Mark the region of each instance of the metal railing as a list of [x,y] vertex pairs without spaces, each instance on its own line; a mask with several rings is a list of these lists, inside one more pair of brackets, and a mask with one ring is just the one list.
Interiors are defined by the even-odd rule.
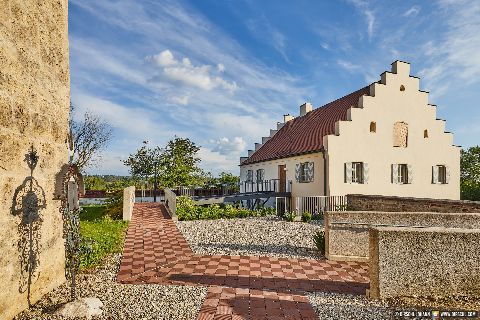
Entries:
[[294,200],[293,207],[296,211],[300,215],[307,211],[313,214],[328,211],[345,211],[347,208],[347,196],[307,196],[305,197],[295,197]]
[[244,181],[240,182],[240,193],[245,193],[266,192],[291,192],[292,185],[292,181],[290,180],[281,181],[280,179],[268,179],[270,180],[256,181]]

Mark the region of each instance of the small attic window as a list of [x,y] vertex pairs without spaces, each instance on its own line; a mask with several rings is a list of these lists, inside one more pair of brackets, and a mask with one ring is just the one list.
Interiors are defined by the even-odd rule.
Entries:
[[400,86],[400,91],[403,91],[401,92],[405,91],[405,86],[403,85]]
[[424,138],[428,138],[429,136],[428,135],[428,131],[426,128],[424,131]]
[[376,133],[376,122],[372,121],[371,123],[370,121],[370,132],[372,133]]

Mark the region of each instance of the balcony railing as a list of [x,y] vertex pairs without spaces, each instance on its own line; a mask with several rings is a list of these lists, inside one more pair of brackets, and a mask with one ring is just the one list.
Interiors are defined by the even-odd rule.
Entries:
[[240,181],[240,193],[245,193],[268,192],[291,192],[292,182],[291,180],[269,179],[270,180],[256,181]]

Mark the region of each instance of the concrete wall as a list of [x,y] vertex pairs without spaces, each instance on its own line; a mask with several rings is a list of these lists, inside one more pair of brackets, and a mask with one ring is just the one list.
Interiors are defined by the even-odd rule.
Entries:
[[352,194],[354,195],[347,195],[347,201],[349,210],[358,211],[380,211],[395,212],[399,211],[418,212],[475,212],[480,213],[480,202],[476,201],[462,200],[448,200],[421,198],[400,197],[390,196],[366,195]]
[[[0,319],[10,319],[27,306],[28,278],[25,272],[21,272],[21,261],[25,261],[25,250],[28,252],[28,225],[20,225],[24,207],[21,196],[26,194],[22,184],[30,175],[30,169],[24,160],[32,145],[39,157],[38,165],[32,173],[37,182],[36,191],[43,208],[39,212],[42,222],[36,221],[33,225],[34,246],[33,250],[38,258],[39,264],[31,278],[30,299],[32,303],[53,288],[64,282],[64,246],[62,236],[62,219],[59,210],[61,201],[53,200],[55,176],[68,160],[68,150],[67,141],[70,93],[69,78],[69,63],[67,17],[67,0],[2,0],[0,7],[0,227]],[[14,205],[15,191],[18,191],[16,207]],[[18,209],[14,216],[11,209]]]
[[[247,170],[253,170],[255,180],[255,173],[257,169],[265,169],[264,178],[265,180],[274,179],[279,179],[278,168],[279,165],[286,165],[287,170],[286,175],[286,179],[292,181],[292,197],[311,196],[315,196],[324,195],[324,162],[322,153],[313,153],[304,155],[269,161],[247,165],[240,166],[240,181],[247,181]],[[306,183],[300,183],[295,180],[295,165],[304,162],[314,162],[314,181]]]
[[[445,132],[445,121],[436,119],[436,106],[429,104],[428,93],[419,90],[419,78],[409,76],[410,64],[397,61],[392,66],[392,72],[385,72],[381,77],[381,83],[376,82],[370,86],[370,96],[361,97],[357,106],[352,106],[349,113],[348,121],[341,121],[337,123],[336,135],[324,136],[324,144],[328,152],[328,176],[329,186],[328,195],[365,194],[375,194],[444,199],[459,199],[460,195],[459,182],[460,176],[459,172],[460,148],[453,145],[453,134]],[[369,165],[369,178],[366,184],[344,183],[344,165],[348,162],[363,162]],[[391,164],[411,164],[413,181],[408,184],[396,184],[391,182]],[[406,148],[393,146],[393,130],[395,122],[404,122],[408,124],[408,144]],[[450,180],[448,184],[432,184],[432,168],[436,165],[446,165],[450,171]],[[376,122],[376,133],[369,132],[371,121]],[[428,130],[428,138],[424,138],[424,130]],[[403,84],[405,91],[399,90]]]
[[413,228],[372,228],[369,235],[371,261],[370,266],[370,297],[374,299],[382,299],[408,297],[449,298],[467,296],[471,298],[480,297],[480,238],[480,229],[456,229],[434,228],[419,229]]
[[376,212],[354,211],[340,211],[336,212],[327,212],[325,216],[326,257],[331,260],[369,261],[369,229],[378,226],[405,226],[422,228],[429,227],[461,228],[470,229],[480,229],[480,213],[446,213],[424,212]]

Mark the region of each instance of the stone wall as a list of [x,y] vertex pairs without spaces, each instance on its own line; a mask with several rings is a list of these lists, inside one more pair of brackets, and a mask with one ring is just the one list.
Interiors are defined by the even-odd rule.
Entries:
[[327,212],[325,216],[326,258],[333,260],[369,261],[369,228],[382,226],[413,227],[421,228],[430,227],[460,228],[471,229],[480,229],[480,213],[448,213],[426,212],[391,212],[340,211],[336,212]]
[[480,238],[480,229],[416,228],[381,228],[371,228],[369,236],[371,261],[370,262],[370,286],[369,297],[375,299],[382,299],[408,297],[443,298],[449,298],[467,296],[471,298],[480,297]]
[[[67,21],[68,0],[2,0],[0,7],[0,227],[0,319],[9,319],[28,306],[28,295],[31,303],[64,281],[64,248],[62,236],[62,219],[59,211],[60,201],[54,200],[55,176],[68,160],[67,140],[70,92],[69,77],[68,27]],[[27,216],[25,210],[30,203],[23,198],[29,191],[31,182],[36,195],[27,197],[33,204],[37,198],[41,209],[32,215]],[[38,153],[38,163],[32,174],[24,156],[33,148]],[[29,255],[39,262],[37,266],[28,259]]]
[[456,200],[449,200],[422,198],[416,198],[389,196],[370,195],[350,194],[347,197],[348,209],[354,211],[375,211],[398,212],[406,211],[409,212],[475,212],[480,213],[480,201]]

